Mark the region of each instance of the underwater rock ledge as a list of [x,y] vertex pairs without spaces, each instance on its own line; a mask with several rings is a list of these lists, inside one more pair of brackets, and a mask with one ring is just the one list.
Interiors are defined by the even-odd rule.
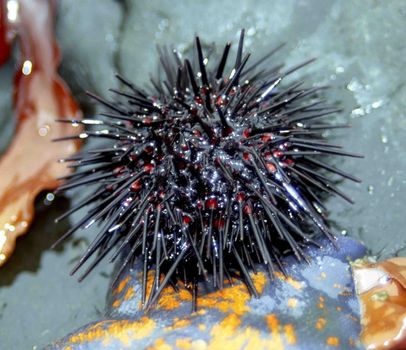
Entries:
[[264,270],[258,270],[252,277],[256,287],[261,294],[259,298],[251,297],[246,288],[241,282],[235,281],[220,291],[211,291],[199,296],[197,303],[197,312],[192,312],[192,296],[182,285],[177,292],[170,286],[165,289],[156,306],[148,311],[140,310],[141,296],[140,265],[126,272],[116,284],[109,294],[105,319],[86,325],[47,347],[48,350],[65,349],[75,350],[136,348],[143,349],[222,349],[227,348],[240,349],[244,348],[289,350],[298,349],[364,349],[358,340],[361,329],[359,306],[353,284],[350,262],[365,256],[365,248],[359,242],[347,237],[339,237],[337,243],[340,249],[335,249],[325,238],[319,241],[323,249],[308,247],[307,253],[311,259],[311,264],[297,263],[293,255],[284,260],[289,279],[277,271],[272,282]]

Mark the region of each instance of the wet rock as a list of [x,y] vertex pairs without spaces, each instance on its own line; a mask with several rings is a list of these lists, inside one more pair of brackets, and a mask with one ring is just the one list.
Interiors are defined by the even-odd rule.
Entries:
[[0,70],[0,153],[4,152],[11,140],[14,129],[15,123],[13,119],[12,106],[12,101],[11,97],[13,76],[13,71],[11,62]]
[[57,31],[57,36],[62,52],[62,74],[64,78],[69,79],[70,86],[80,97],[81,101],[85,100],[84,90],[90,90],[104,96],[108,89],[117,85],[113,75],[117,69],[115,62],[123,14],[121,5],[118,1],[110,0],[103,0],[95,2],[91,0],[85,0],[78,3],[67,0],[59,1]]
[[352,239],[343,237],[338,240],[339,250],[334,249],[331,244],[325,240],[319,241],[324,249],[310,248],[307,251],[312,263],[297,263],[292,255],[285,260],[288,278],[276,271],[273,282],[262,269],[252,276],[254,283],[261,296],[257,299],[250,296],[245,286],[240,282],[234,281],[232,285],[226,285],[222,291],[213,291],[206,285],[200,285],[197,312],[192,313],[192,295],[180,285],[179,291],[174,291],[171,286],[165,288],[156,306],[148,311],[140,310],[141,300],[141,263],[124,275],[109,295],[107,316],[103,319],[83,327],[50,346],[46,349],[88,349],[157,348],[166,344],[167,348],[185,348],[218,349],[222,348],[243,349],[324,349],[337,347],[343,349],[363,349],[358,340],[360,330],[359,315],[359,308],[354,289],[349,261],[362,257],[365,253],[364,247]]

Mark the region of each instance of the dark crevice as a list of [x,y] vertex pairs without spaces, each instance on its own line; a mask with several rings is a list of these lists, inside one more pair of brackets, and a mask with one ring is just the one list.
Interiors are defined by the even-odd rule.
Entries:
[[[0,286],[11,286],[15,279],[21,272],[30,272],[35,273],[40,269],[42,256],[45,251],[49,251],[51,246],[63,232],[67,230],[70,222],[67,221],[60,225],[54,225],[54,219],[67,210],[70,206],[70,201],[65,197],[58,198],[50,205],[44,204],[44,194],[48,192],[46,190],[38,196],[35,202],[35,218],[30,228],[25,235],[18,238],[15,251],[9,260],[1,270]],[[68,241],[66,241],[54,251],[58,253],[62,252]]]

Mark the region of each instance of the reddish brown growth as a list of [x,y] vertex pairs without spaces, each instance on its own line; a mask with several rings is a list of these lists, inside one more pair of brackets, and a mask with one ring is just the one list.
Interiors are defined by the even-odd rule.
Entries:
[[9,32],[7,29],[6,3],[5,1],[1,1],[3,2],[0,2],[0,65],[4,64],[7,60],[10,54],[10,37]]
[[375,264],[371,264],[365,261],[355,262],[353,266],[354,272],[354,277],[357,291],[361,304],[361,323],[363,327],[361,335],[361,339],[367,349],[406,349],[406,331],[405,327],[406,321],[406,258],[397,257]]
[[1,2],[0,9],[0,65],[8,59],[11,33],[16,33],[21,53],[15,78],[14,103],[17,125],[15,137],[7,150],[0,160],[0,237],[0,266],[4,264],[14,250],[16,238],[26,232],[33,218],[35,197],[44,189],[54,189],[59,183],[55,178],[66,175],[69,171],[65,166],[56,162],[58,158],[69,156],[78,150],[80,142],[76,141],[51,145],[51,139],[70,135],[74,129],[71,124],[56,124],[54,119],[81,118],[81,113],[67,87],[57,73],[60,57],[60,53],[54,36],[53,21],[55,14],[55,5],[54,1],[36,0],[19,0],[18,11],[12,14],[6,12],[5,2]]

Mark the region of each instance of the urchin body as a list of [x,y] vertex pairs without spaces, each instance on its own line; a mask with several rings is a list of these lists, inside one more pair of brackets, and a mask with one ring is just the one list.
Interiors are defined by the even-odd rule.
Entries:
[[[282,257],[293,252],[299,260],[307,259],[302,247],[315,243],[314,236],[321,233],[334,240],[323,214],[319,193],[323,191],[337,194],[347,199],[320,170],[325,170],[356,181],[354,177],[330,166],[320,158],[325,155],[358,156],[340,150],[339,146],[327,143],[322,136],[324,129],[336,128],[319,120],[338,111],[317,99],[317,92],[324,87],[303,88],[303,82],[294,82],[282,88],[286,77],[309,62],[285,71],[281,67],[267,68],[266,61],[279,47],[253,65],[248,65],[249,54],[243,57],[243,31],[242,31],[235,61],[229,73],[225,74],[230,46],[229,42],[216,64],[204,55],[200,42],[196,37],[196,65],[175,51],[160,50],[160,59],[165,76],[162,81],[151,79],[151,86],[144,90],[118,75],[124,91],[112,90],[118,98],[112,102],[90,95],[110,110],[98,119],[71,122],[85,125],[87,130],[73,138],[103,137],[111,140],[110,146],[68,159],[77,170],[59,190],[92,184],[96,186],[94,194],[66,214],[89,205],[88,214],[63,237],[68,236],[78,229],[100,224],[100,233],[91,244],[74,271],[80,267],[94,254],[94,259],[85,275],[105,256],[114,249],[112,261],[125,251],[120,271],[135,259],[142,259],[144,264],[142,300],[145,306],[152,305],[166,285],[182,281],[196,296],[198,283],[203,279],[210,280],[215,288],[222,288],[225,279],[241,278],[253,295],[257,294],[249,273],[258,263],[266,266],[271,277],[275,268],[283,270]],[[151,270],[156,275],[147,301],[147,275]]]

